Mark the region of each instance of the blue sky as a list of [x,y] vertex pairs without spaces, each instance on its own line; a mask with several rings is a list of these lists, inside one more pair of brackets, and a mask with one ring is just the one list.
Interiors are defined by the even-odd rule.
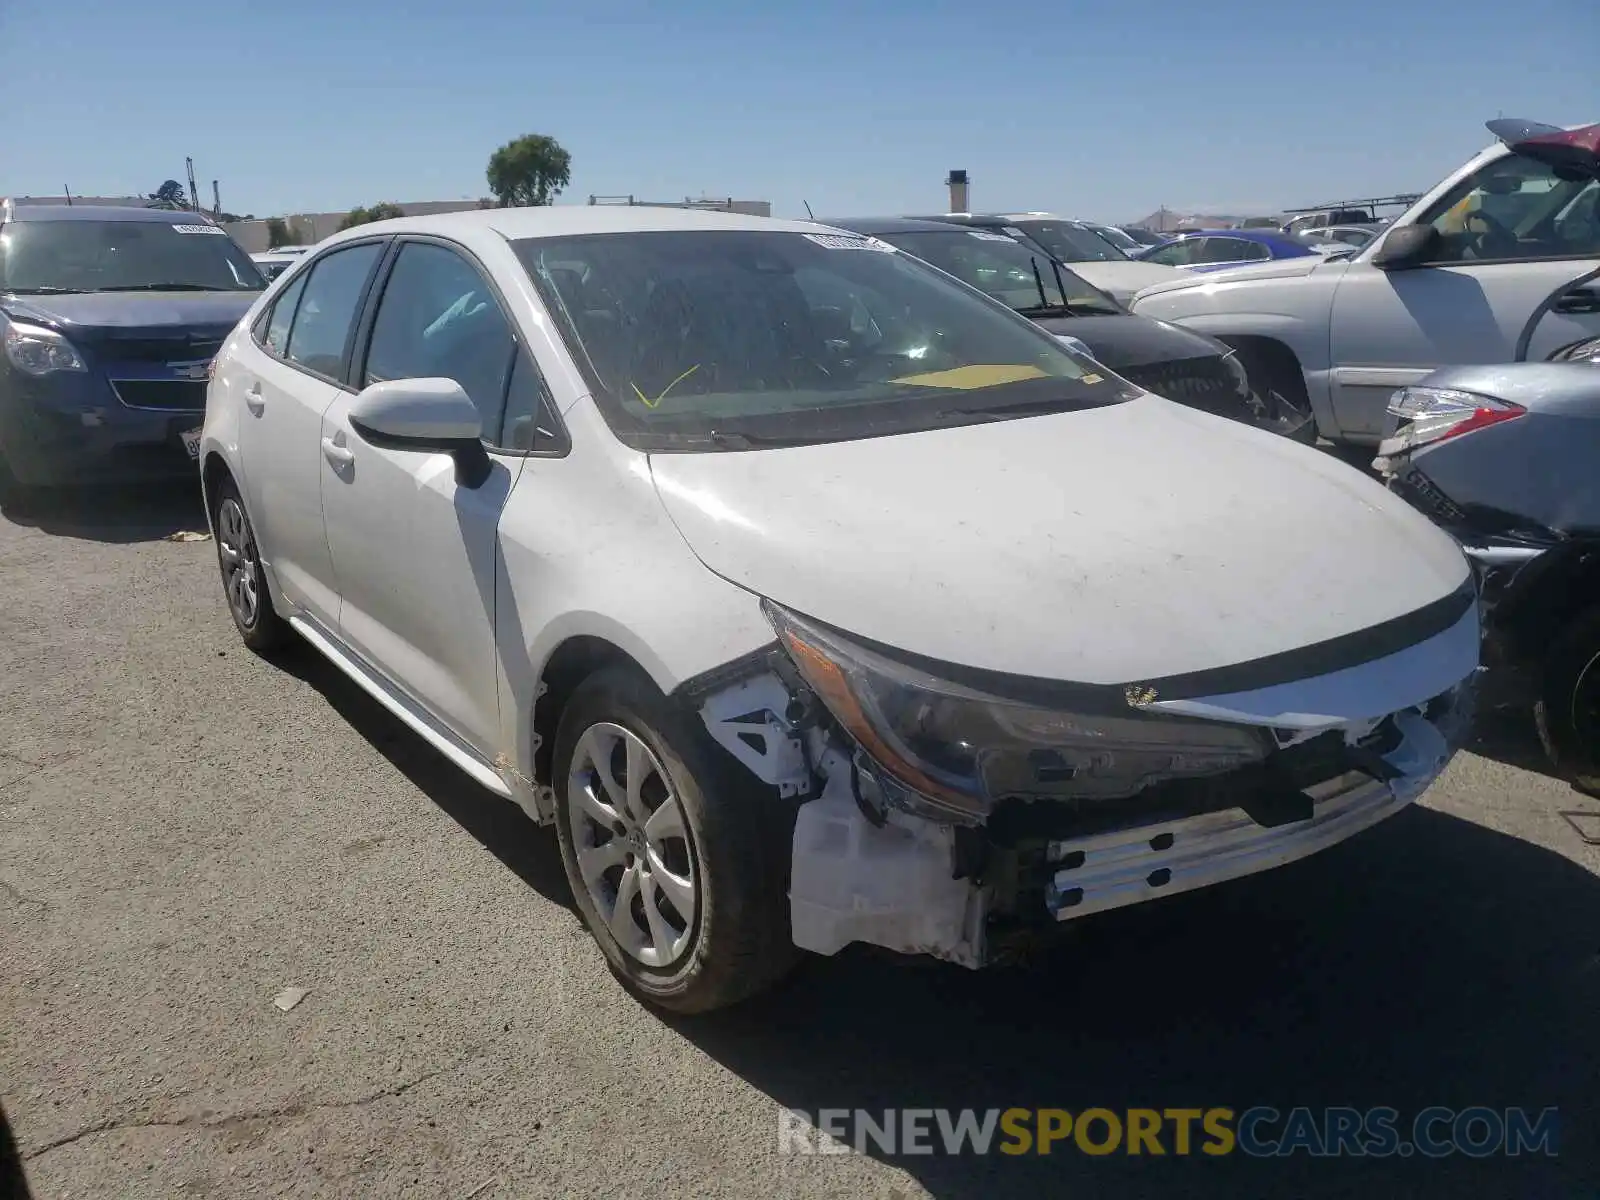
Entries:
[[1247,2],[1243,0],[1036,0],[846,4],[831,0],[684,0],[671,4],[456,0],[424,6],[362,0],[171,6],[107,0],[49,4],[0,0],[0,194],[150,192],[193,156],[204,199],[218,177],[226,209],[258,214],[485,195],[484,164],[493,148],[524,131],[553,134],[574,156],[568,203],[601,192],[667,200],[700,193],[772,200],[776,215],[854,215],[943,209],[948,168],[970,171],[974,209],[1037,208],[1108,220],[1136,219],[1158,206],[1239,213],[1426,186],[1489,140],[1481,123],[1499,112],[1559,122],[1600,120],[1600,0]]

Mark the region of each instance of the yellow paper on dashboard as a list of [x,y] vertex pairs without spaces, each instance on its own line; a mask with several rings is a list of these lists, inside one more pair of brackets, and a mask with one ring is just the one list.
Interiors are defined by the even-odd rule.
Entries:
[[958,390],[973,390],[1031,379],[1046,378],[1047,373],[1035,366],[1024,364],[972,364],[962,367],[897,378],[891,381],[896,384]]

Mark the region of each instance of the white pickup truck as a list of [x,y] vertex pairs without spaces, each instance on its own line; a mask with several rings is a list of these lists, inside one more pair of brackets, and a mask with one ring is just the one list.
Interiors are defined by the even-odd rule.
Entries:
[[[1433,188],[1367,247],[1348,259],[1296,258],[1153,285],[1138,292],[1132,311],[1214,336],[1234,347],[1254,378],[1294,403],[1309,404],[1321,435],[1333,441],[1370,444],[1379,441],[1390,394],[1442,366],[1511,361],[1519,333],[1536,306],[1566,280],[1576,280],[1600,263],[1600,182],[1570,177],[1495,142]],[[1589,284],[1562,297],[1537,329],[1527,357],[1538,360],[1571,343],[1600,335],[1600,284]],[[1394,235],[1406,226],[1432,226],[1434,235]]]

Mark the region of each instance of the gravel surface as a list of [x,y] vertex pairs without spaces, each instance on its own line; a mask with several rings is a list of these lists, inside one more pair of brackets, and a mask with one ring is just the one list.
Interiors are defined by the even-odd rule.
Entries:
[[[1600,1009],[1600,859],[1559,812],[1600,808],[1542,774],[1526,723],[1502,713],[1416,808],[1315,859],[1259,878],[1083,923],[1071,943],[1015,968],[983,973],[903,965],[860,951],[810,963],[780,992],[719,1016],[662,1020],[619,990],[575,918],[551,835],[467,782],[308,649],[273,667],[240,647],[223,606],[211,543],[164,540],[204,522],[189,493],[105,494],[0,517],[0,1095],[36,1197],[527,1196],[1594,1196]],[[1088,1157],[1066,1147],[1047,1157],[783,1156],[776,1137],[778,1108],[1298,1106],[1560,1106],[1560,1157],[1354,1160]]]

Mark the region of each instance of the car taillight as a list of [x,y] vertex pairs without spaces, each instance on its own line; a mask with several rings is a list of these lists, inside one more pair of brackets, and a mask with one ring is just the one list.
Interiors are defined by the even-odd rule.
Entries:
[[1390,454],[1457,436],[1524,415],[1527,410],[1519,405],[1487,396],[1456,389],[1411,386],[1394,392],[1388,407],[1389,414],[1400,417],[1402,423],[1394,438],[1385,442],[1386,452]]

